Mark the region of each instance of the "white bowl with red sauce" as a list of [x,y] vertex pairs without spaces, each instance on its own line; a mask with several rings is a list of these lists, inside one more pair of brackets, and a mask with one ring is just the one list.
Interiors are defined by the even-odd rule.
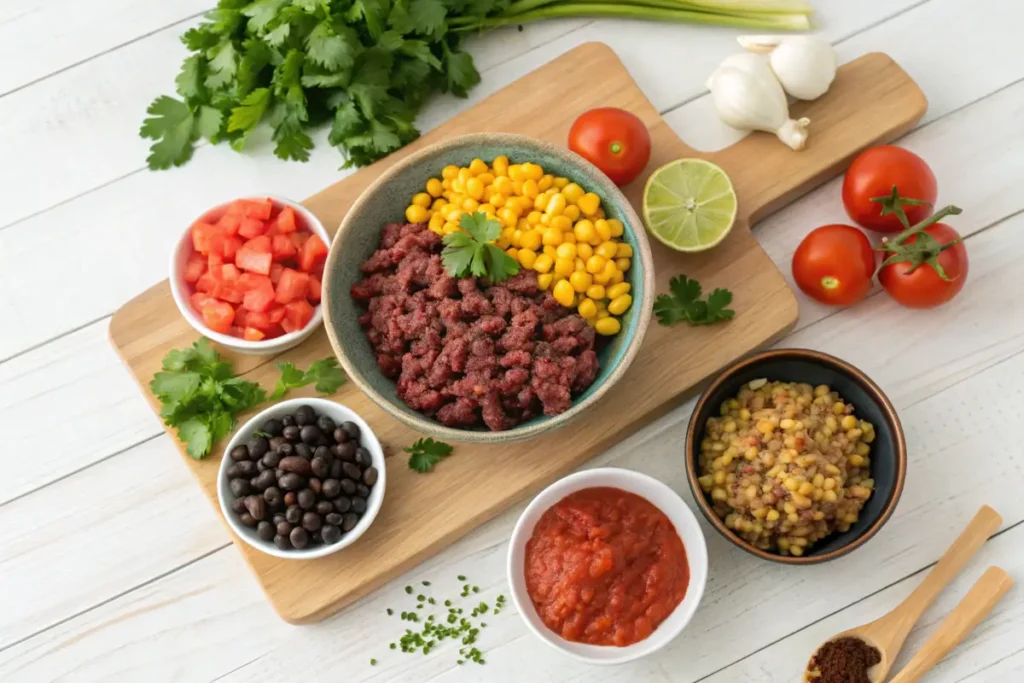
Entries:
[[[695,613],[704,591],[708,572],[708,559],[705,538],[695,515],[677,493],[660,481],[639,472],[615,468],[599,468],[575,473],[550,485],[529,504],[517,522],[510,541],[507,569],[512,598],[519,613],[530,630],[542,640],[561,652],[587,663],[608,665],[625,663],[653,653],[666,645],[682,632]],[[618,639],[629,644],[593,644],[565,638],[562,633],[571,633],[574,627],[563,622],[563,632],[557,632],[545,623],[530,592],[531,582],[538,591],[537,574],[550,565],[540,562],[544,548],[544,533],[558,526],[557,517],[544,515],[558,504],[589,506],[600,514],[626,506],[642,514],[633,520],[642,519],[653,525],[641,532],[660,542],[660,552],[630,557],[629,563],[614,562],[612,570],[618,572],[627,567],[644,569],[643,575],[632,578],[644,584],[655,571],[667,593],[656,597],[666,598],[631,622],[617,623],[606,611],[596,616],[587,624],[597,630],[583,629],[579,636],[593,640]],[[673,527],[685,553],[685,583],[679,555],[667,564],[660,564],[661,559],[678,550],[669,528]],[[591,588],[589,605],[611,606],[613,595]],[[612,619],[613,634],[596,625],[605,618]],[[610,501],[605,511],[591,507],[603,499]],[[644,558],[661,558],[653,565],[636,564]],[[615,543],[613,535],[601,545],[602,551]],[[649,506],[656,508],[669,522],[649,512]],[[538,560],[533,570],[527,567],[528,558]],[[680,600],[672,607],[682,585],[685,589]],[[587,595],[587,587],[582,587],[577,597]],[[612,524],[612,535],[623,530]],[[542,606],[547,611],[543,595],[538,592]],[[531,540],[539,529],[538,540],[531,544]],[[637,504],[634,495],[644,500]]]

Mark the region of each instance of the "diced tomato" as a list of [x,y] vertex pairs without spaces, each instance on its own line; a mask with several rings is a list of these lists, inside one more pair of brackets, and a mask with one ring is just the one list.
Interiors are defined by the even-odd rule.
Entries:
[[284,207],[276,218],[277,228],[280,233],[294,233],[297,229],[297,224],[296,215],[292,207]]
[[304,231],[300,231],[289,234],[289,236],[295,245],[297,249],[301,249],[301,248],[311,235],[311,233]]
[[220,282],[213,295],[224,301],[234,304],[242,304],[245,294],[234,282]]
[[268,277],[263,277],[260,283],[248,289],[244,292],[243,305],[247,310],[258,312],[264,312],[275,302],[275,291],[273,286]]
[[282,304],[286,304],[301,299],[305,299],[308,289],[309,276],[305,273],[300,272],[289,268],[285,268],[281,275],[280,279],[276,286],[276,301]]
[[249,326],[249,315],[252,313],[242,306],[239,306],[236,310],[233,324],[238,327],[244,328]]
[[325,268],[325,261],[321,261],[317,263],[317,264],[310,273],[310,274],[318,279],[322,282]]
[[197,312],[201,312],[202,308],[206,302],[213,299],[209,295],[202,292],[196,292],[191,295],[190,300],[192,306]]
[[292,241],[285,235],[278,234],[272,237],[272,252],[276,261],[282,261],[292,258],[297,255],[298,250]]
[[212,294],[217,288],[218,282],[211,273],[208,271],[201,275],[195,284],[196,291],[208,294]]
[[262,251],[254,249],[250,246],[252,242],[264,238],[260,237],[245,243],[238,251],[236,255],[235,262],[238,267],[247,271],[268,276],[273,259],[272,254],[268,251]]
[[322,287],[320,279],[311,275],[309,279],[307,294],[308,299],[313,302],[318,302],[321,300],[322,292]]
[[210,253],[217,253],[226,261],[233,261],[238,250],[242,246],[242,241],[237,237],[221,232],[211,238],[209,243],[210,247]]
[[207,271],[207,259],[197,252],[193,252],[189,257],[184,268],[184,280],[188,283],[193,284],[198,280],[201,275]]
[[268,276],[249,272],[243,272],[239,279],[239,286],[243,291],[247,291],[260,288],[264,286],[264,283],[268,283],[272,284]]
[[254,218],[263,221],[270,219],[273,211],[273,201],[269,198],[254,200],[239,200],[243,210],[242,214],[249,218]]
[[252,327],[265,331],[274,325],[269,319],[268,314],[264,312],[252,311],[243,307],[238,310],[241,311],[246,311],[245,316],[245,326]]
[[260,253],[272,253],[272,241],[270,237],[266,236],[260,236],[249,240],[243,244],[243,246]]
[[217,332],[225,333],[230,330],[235,314],[234,308],[228,303],[211,299],[205,302],[201,310],[204,323],[211,329]]
[[244,328],[240,326],[236,325],[232,325],[228,332],[229,335],[238,338],[242,338],[244,332]]
[[314,314],[314,308],[304,299],[291,302],[285,305],[285,317],[281,324],[285,331],[290,332],[301,330],[312,318]]
[[222,280],[231,282],[239,280],[241,273],[235,265],[230,263],[228,263],[221,266],[220,272],[220,276]]
[[299,268],[303,271],[309,273],[321,261],[326,258],[328,251],[326,244],[316,235],[311,235],[301,247],[298,257]]
[[251,327],[245,327],[242,335],[243,339],[250,341],[259,341],[265,338],[265,334],[258,329]]
[[208,254],[210,250],[210,243],[213,236],[220,233],[222,229],[215,225],[199,221],[192,225],[191,233],[194,250],[203,254]]
[[269,275],[272,283],[276,285],[277,284],[284,269],[284,266],[279,263],[273,263],[270,270]]
[[271,324],[276,324],[280,323],[284,320],[286,312],[285,308],[282,306],[276,306],[269,309],[266,314],[268,319]]
[[221,228],[226,235],[233,236],[237,235],[242,221],[244,217],[242,215],[234,213],[227,213],[221,217],[217,223],[217,226]]
[[246,239],[251,239],[264,234],[267,230],[267,226],[263,221],[253,218],[246,217],[241,220],[238,232],[239,236]]
[[219,252],[210,252],[208,256],[208,268],[212,275],[216,278],[219,276],[220,269],[223,265],[223,258]]

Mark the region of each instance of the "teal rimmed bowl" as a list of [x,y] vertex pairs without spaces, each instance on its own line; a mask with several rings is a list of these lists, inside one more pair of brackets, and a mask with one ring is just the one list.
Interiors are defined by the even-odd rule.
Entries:
[[[528,438],[563,425],[583,413],[615,385],[635,357],[650,321],[655,277],[652,256],[642,222],[620,190],[593,165],[565,148],[516,134],[482,133],[457,137],[415,152],[385,171],[352,205],[333,240],[324,271],[323,306],[326,331],[336,356],[351,380],[385,411],[417,431],[448,441],[499,443]],[[350,296],[351,286],[363,278],[359,267],[379,246],[381,229],[389,222],[405,222],[404,212],[414,194],[422,191],[430,177],[439,177],[444,165],[467,166],[476,157],[489,162],[503,154],[513,163],[530,162],[540,164],[547,173],[566,177],[599,196],[607,217],[620,219],[624,226],[623,240],[632,246],[635,258],[625,280],[630,283],[634,303],[621,319],[623,329],[599,350],[600,371],[594,383],[574,400],[570,409],[556,416],[538,416],[505,431],[453,428],[408,407],[396,394],[396,384],[379,370],[374,352],[357,320],[365,309]]]

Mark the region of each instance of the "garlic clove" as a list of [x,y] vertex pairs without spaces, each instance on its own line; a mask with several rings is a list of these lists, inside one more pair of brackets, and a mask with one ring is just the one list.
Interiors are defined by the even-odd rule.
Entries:
[[789,119],[778,129],[775,132],[779,139],[793,149],[798,151],[803,149],[806,145],[808,134],[808,128],[810,121],[806,116],[799,119]]
[[803,100],[813,100],[826,93],[835,77],[837,68],[835,51],[828,42],[813,36],[797,35],[799,36],[740,36],[737,41],[748,51],[761,55],[768,54],[770,67],[786,92],[794,97]]

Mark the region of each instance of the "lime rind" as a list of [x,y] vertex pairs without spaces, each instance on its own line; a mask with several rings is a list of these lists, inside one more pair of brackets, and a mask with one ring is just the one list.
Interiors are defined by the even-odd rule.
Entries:
[[721,242],[731,230],[737,211],[737,198],[728,175],[717,165],[701,159],[679,159],[659,168],[649,177],[644,191],[643,214],[648,231],[665,245],[682,252],[697,252],[709,249]]

